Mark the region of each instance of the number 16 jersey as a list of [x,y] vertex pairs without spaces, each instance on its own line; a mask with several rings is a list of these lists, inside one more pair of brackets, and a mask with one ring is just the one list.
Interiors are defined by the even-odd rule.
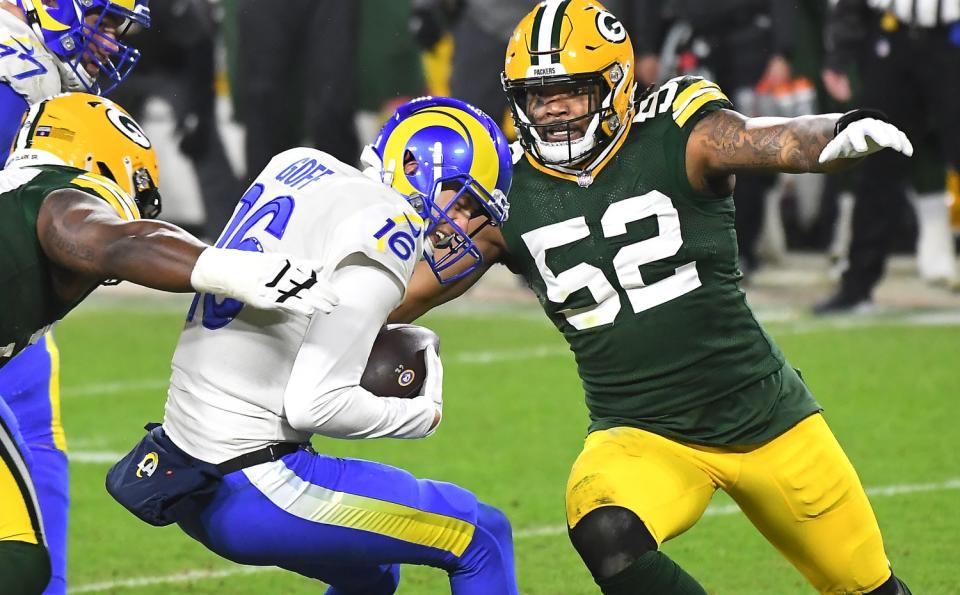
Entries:
[[752,313],[740,288],[733,198],[698,193],[689,184],[685,163],[686,142],[693,127],[707,113],[732,106],[715,84],[693,77],[672,80],[642,102],[625,142],[588,187],[545,173],[525,159],[515,165],[510,217],[502,229],[512,269],[524,277],[549,317],[565,337],[575,355],[594,430],[626,425],[645,429],[677,439],[706,444],[756,444],[776,436],[819,407]]
[[[311,323],[307,316],[283,311],[252,309],[235,300],[207,294],[195,296],[174,354],[163,428],[178,445],[196,458],[217,463],[275,442],[305,442],[311,434],[290,426],[284,400],[287,385]],[[401,194],[323,152],[297,147],[274,157],[240,200],[233,217],[218,240],[217,247],[263,252],[277,252],[316,262],[329,274],[350,258],[361,255],[363,265],[383,270],[405,288],[422,251],[422,221]],[[373,337],[384,321],[369,318],[357,322]],[[356,370],[357,380],[365,364],[367,352],[345,366]],[[330,337],[343,345],[342,353],[356,337]],[[320,323],[322,314],[315,314],[312,321]]]

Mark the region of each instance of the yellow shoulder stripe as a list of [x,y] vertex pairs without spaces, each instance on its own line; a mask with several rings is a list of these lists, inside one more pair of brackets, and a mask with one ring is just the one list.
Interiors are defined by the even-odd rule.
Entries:
[[726,95],[720,91],[716,86],[703,88],[700,92],[691,97],[689,101],[680,109],[673,112],[673,117],[678,126],[683,127],[689,119],[693,115],[708,102],[718,100],[729,101]]
[[680,110],[692,97],[697,92],[706,87],[713,87],[719,89],[717,85],[707,80],[704,79],[692,84],[679,93],[676,96],[672,104],[672,110],[675,112]]
[[74,178],[71,183],[77,186],[88,189],[111,205],[120,217],[128,221],[142,218],[134,200],[114,182],[104,177],[94,174],[85,173]]

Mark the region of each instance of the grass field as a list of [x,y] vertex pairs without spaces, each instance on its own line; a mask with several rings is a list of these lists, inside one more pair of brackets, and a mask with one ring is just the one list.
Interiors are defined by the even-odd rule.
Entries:
[[[445,417],[439,432],[428,440],[349,442],[316,439],[313,444],[322,452],[372,459],[401,466],[421,476],[457,482],[504,510],[513,521],[521,593],[533,595],[578,595],[598,592],[565,537],[562,494],[569,467],[580,449],[587,418],[573,361],[558,333],[538,313],[523,308],[515,313],[474,315],[436,314],[423,321],[441,334],[445,367]],[[801,369],[826,411],[827,418],[870,491],[893,565],[917,595],[960,594],[960,411],[960,327],[947,324],[906,324],[895,317],[882,317],[869,324],[825,324],[807,320],[768,326],[793,364]],[[114,503],[102,488],[106,469],[141,437],[143,423],[161,419],[169,362],[187,306],[179,301],[111,299],[82,307],[57,328],[62,357],[63,416],[71,452],[70,584],[72,593],[322,594],[320,584],[279,570],[242,568],[214,555],[173,527],[157,529],[140,522]],[[720,492],[705,517],[692,530],[665,546],[665,550],[703,583],[711,594],[734,595],[812,593],[801,577],[754,529]],[[428,568],[404,567],[400,594],[448,593],[444,573]]]

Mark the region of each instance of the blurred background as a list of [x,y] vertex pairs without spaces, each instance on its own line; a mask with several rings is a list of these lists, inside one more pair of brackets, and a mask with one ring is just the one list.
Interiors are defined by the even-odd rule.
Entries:
[[[955,252],[960,210],[956,144],[960,142],[960,0],[610,0],[604,4],[626,24],[634,43],[641,87],[687,72],[712,77],[746,116],[789,116],[870,107],[881,109],[910,136],[918,152],[912,160],[878,155],[843,176],[739,177],[736,192],[738,235],[748,301],[821,402],[831,426],[860,474],[884,532],[887,554],[917,594],[960,594],[960,516],[956,512],[960,482],[960,435],[956,432],[960,314]],[[153,0],[154,26],[134,41],[144,60],[112,97],[133,111],[155,142],[161,163],[164,216],[211,240],[216,238],[245,186],[273,154],[295,145],[316,146],[352,164],[398,103],[423,93],[454,94],[510,124],[499,81],[506,41],[531,0]],[[443,336],[445,425],[428,441],[314,439],[318,451],[396,464],[418,475],[459,483],[505,511],[513,522],[520,587],[525,595],[589,595],[597,589],[568,542],[564,520],[563,485],[589,423],[571,352],[532,296],[504,267],[495,267],[467,296],[431,313],[421,322]],[[70,448],[72,514],[69,551],[70,593],[304,595],[323,591],[317,583],[277,569],[231,565],[173,528],[150,529],[115,504],[103,490],[103,474],[142,434],[142,423],[161,418],[170,360],[191,296],[160,295],[124,285],[100,289],[57,328],[62,353],[62,407]],[[759,534],[725,494],[717,494],[701,523],[664,549],[717,595],[805,595],[813,590]],[[425,595],[448,592],[444,572],[420,567],[404,568],[401,594]]]
[[[932,2],[944,14],[929,27],[920,14],[899,18],[894,0],[721,0],[610,0],[604,4],[625,23],[634,43],[640,88],[686,73],[715,79],[745,116],[792,116],[865,107],[882,108],[910,136],[918,150],[912,161],[886,155],[879,163],[843,175],[739,176],[735,195],[742,271],[756,301],[787,299],[816,311],[875,311],[877,306],[959,306],[955,240],[960,230],[960,183],[955,172],[959,150],[944,144],[960,144],[960,107],[934,108],[931,87],[948,88],[941,73],[924,82],[917,67],[942,52],[956,80],[960,75],[960,29],[944,3]],[[112,97],[133,112],[157,142],[166,217],[207,239],[216,239],[245,186],[276,153],[296,145],[314,146],[352,164],[398,104],[422,94],[451,95],[470,102],[502,121],[508,137],[514,134],[499,80],[505,44],[514,26],[536,2],[519,0],[291,0],[280,11],[272,0],[164,0],[153,5],[154,26],[134,41],[144,54],[140,65]],[[917,44],[923,35],[951,40],[946,50]],[[890,106],[887,96],[904,95],[908,99]],[[507,275],[499,275],[500,289],[512,287]],[[957,117],[943,117],[944,108]]]

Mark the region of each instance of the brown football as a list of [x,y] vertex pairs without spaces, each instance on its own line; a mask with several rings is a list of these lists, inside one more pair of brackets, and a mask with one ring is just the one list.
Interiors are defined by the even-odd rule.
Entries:
[[393,324],[383,327],[376,338],[359,385],[377,396],[411,398],[420,394],[426,373],[424,351],[428,346],[433,345],[439,351],[439,337],[431,330],[421,326],[406,324]]

